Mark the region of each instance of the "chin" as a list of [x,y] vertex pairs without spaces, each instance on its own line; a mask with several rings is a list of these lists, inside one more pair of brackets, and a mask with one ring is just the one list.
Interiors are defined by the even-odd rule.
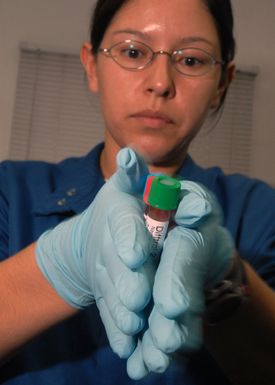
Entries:
[[179,163],[183,153],[182,150],[180,156],[174,148],[170,150],[166,145],[162,147],[158,147],[151,144],[150,146],[146,145],[137,144],[133,144],[128,146],[132,148],[132,149],[136,151],[145,161],[149,166],[162,167],[168,166],[172,166]]
[[130,147],[140,155],[148,164],[153,163],[165,158],[165,153],[167,150],[165,151],[158,149],[154,146],[152,144],[150,145],[146,145],[139,143],[131,143],[126,146]]

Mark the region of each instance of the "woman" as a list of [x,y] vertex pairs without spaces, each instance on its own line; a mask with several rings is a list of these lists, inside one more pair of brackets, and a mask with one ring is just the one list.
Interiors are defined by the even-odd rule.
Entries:
[[[208,115],[219,109],[234,73],[234,45],[230,2],[223,0],[173,0],[169,2],[157,0],[99,1],[95,9],[90,43],[83,46],[81,56],[91,91],[98,92],[105,121],[105,141],[84,158],[66,160],[58,165],[35,162],[23,163],[6,162],[2,164],[0,178],[0,250],[3,261],[0,266],[1,284],[0,352],[3,359],[13,353],[2,366],[0,377],[4,384],[60,383],[71,384],[132,384],[134,379],[140,379],[140,384],[228,384],[271,384],[274,378],[273,359],[275,314],[274,279],[275,254],[274,191],[263,183],[238,176],[226,176],[218,169],[204,170],[195,165],[187,154],[189,145]],[[145,159],[150,171],[184,176],[187,180],[182,183],[182,198],[175,218],[177,226],[169,233],[157,269],[148,258],[150,241],[143,222],[143,205],[139,199],[147,172],[147,167],[137,154]],[[122,358],[127,358],[128,377],[125,362],[111,351],[105,335],[105,329],[112,349]],[[154,305],[150,312],[147,307],[153,290]],[[224,219],[222,228],[219,204],[222,208]],[[224,278],[229,282],[229,289],[224,287]],[[204,327],[204,347],[200,346]],[[123,149],[130,146],[137,152]],[[217,196],[218,203],[207,188]],[[29,344],[13,352],[30,340]]]

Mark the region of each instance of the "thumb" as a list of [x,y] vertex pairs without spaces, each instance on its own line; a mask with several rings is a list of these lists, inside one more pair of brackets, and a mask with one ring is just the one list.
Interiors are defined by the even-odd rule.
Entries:
[[196,229],[203,223],[207,220],[209,222],[210,219],[212,223],[220,224],[222,217],[222,212],[218,203],[218,202],[212,193],[205,187],[198,183],[190,181],[185,180],[181,182],[181,188],[182,198],[180,202],[175,216],[175,220],[178,225],[190,228]]
[[117,169],[116,173],[112,176],[110,181],[114,184],[117,189],[123,192],[133,194],[140,196],[142,195],[148,173],[148,169],[145,162],[135,151],[130,148],[122,148],[117,155]]

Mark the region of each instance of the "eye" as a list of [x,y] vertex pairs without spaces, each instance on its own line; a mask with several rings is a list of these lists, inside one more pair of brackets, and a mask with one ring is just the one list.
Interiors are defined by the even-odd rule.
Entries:
[[188,54],[184,53],[179,56],[177,61],[180,65],[192,68],[193,67],[197,67],[203,65],[205,65],[206,61],[206,59],[204,55],[200,54]]
[[144,44],[140,42],[134,41],[127,41],[116,43],[110,50],[111,57],[122,67],[127,69],[134,70],[142,69],[147,63],[149,63],[152,56],[152,50]]
[[148,53],[146,49],[145,48],[134,45],[130,45],[128,46],[121,46],[119,52],[120,56],[123,56],[128,59],[139,60],[141,60],[147,57]]
[[198,65],[203,64],[202,60],[199,59],[195,57],[190,57],[192,56],[184,58],[182,60],[182,64],[187,65],[185,66],[192,67]]
[[176,52],[175,56],[175,60],[177,64],[184,67],[193,68],[208,66],[210,63],[210,56],[205,52],[201,50],[193,49],[184,49]]
[[143,55],[141,51],[136,48],[129,47],[131,48],[124,49],[123,52],[126,56],[132,59],[136,59],[142,57]]

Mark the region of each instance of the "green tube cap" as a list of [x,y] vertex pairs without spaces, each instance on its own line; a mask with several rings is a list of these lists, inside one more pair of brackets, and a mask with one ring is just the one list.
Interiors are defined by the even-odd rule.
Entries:
[[177,208],[179,202],[181,189],[181,184],[177,179],[166,176],[161,175],[157,176],[149,176],[148,181],[150,186],[148,191],[147,189],[147,196],[146,200],[148,204],[156,208],[164,210],[173,210]]

